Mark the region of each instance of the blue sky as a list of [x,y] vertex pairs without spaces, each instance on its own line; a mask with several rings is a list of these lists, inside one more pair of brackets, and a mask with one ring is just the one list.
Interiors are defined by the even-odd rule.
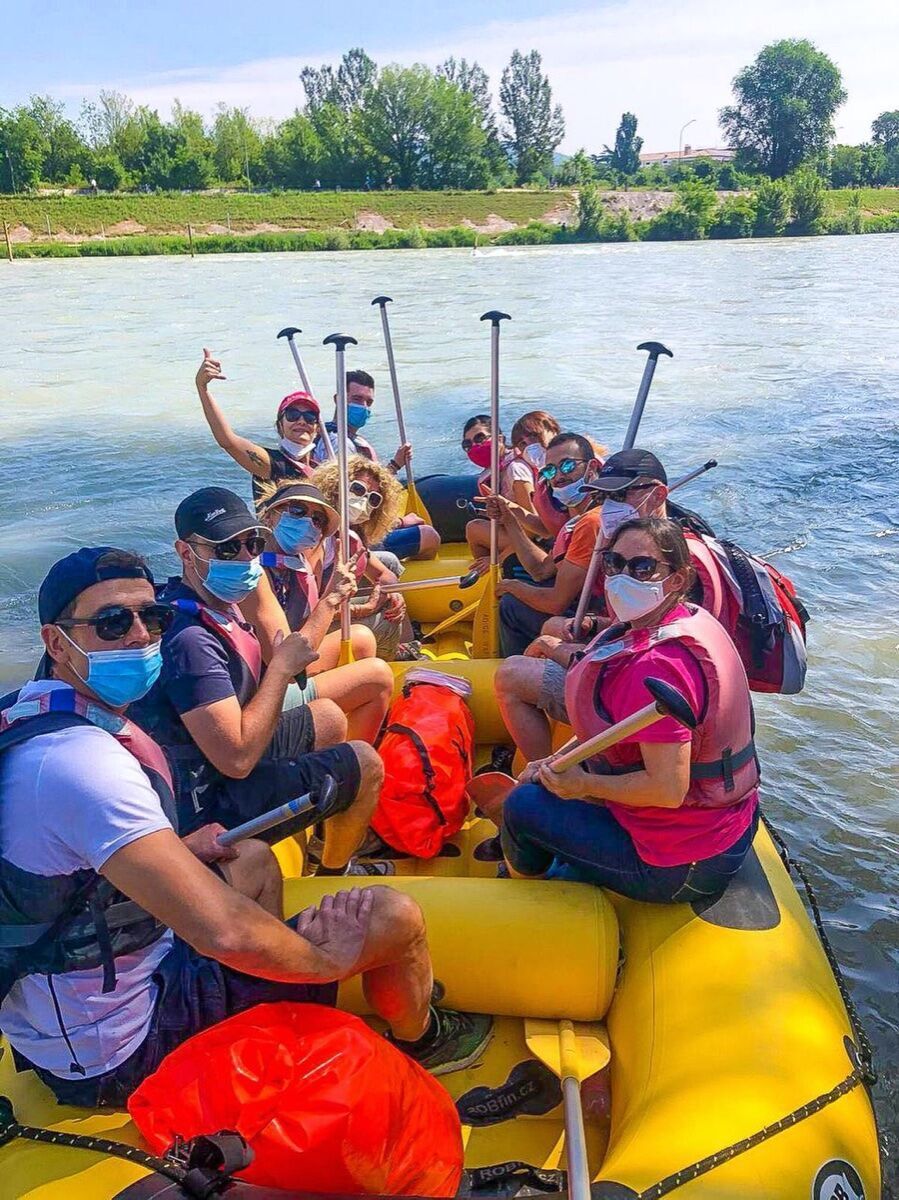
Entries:
[[809,37],[841,66],[850,98],[836,118],[840,141],[867,138],[871,121],[882,109],[899,107],[899,77],[893,68],[899,39],[899,4],[892,0],[854,0],[850,15],[843,0],[620,0],[592,3],[581,0],[493,0],[490,6],[470,0],[412,5],[406,0],[345,0],[343,4],[255,5],[243,0],[119,0],[3,0],[0,51],[0,105],[18,104],[34,91],[61,97],[76,114],[82,98],[112,86],[166,113],[175,97],[209,115],[218,101],[249,107],[258,117],[280,119],[303,100],[297,74],[304,64],[336,59],[347,46],[363,45],[380,63],[421,61],[433,65],[451,53],[477,58],[490,73],[494,88],[513,48],[540,50],[568,126],[562,148],[571,151],[583,144],[595,151],[612,138],[621,111],[636,111],[647,149],[675,149],[681,126],[690,121],[683,140],[699,147],[720,144],[716,111],[729,100],[732,76],[767,42],[780,37]]

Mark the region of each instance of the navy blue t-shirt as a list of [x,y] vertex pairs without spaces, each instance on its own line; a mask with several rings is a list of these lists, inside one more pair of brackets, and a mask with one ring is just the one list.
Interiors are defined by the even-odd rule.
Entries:
[[[166,749],[176,769],[179,800],[189,791],[201,792],[221,778],[221,774],[208,761],[192,740],[180,716],[195,709],[235,696],[243,708],[256,692],[256,685],[239,656],[214,632],[199,622],[195,616],[179,613],[162,640],[162,668],[159,678],[147,695],[130,706],[128,715],[150,734],[158,744]],[[183,599],[197,601],[201,598],[179,578],[169,582],[158,597],[165,602]]]

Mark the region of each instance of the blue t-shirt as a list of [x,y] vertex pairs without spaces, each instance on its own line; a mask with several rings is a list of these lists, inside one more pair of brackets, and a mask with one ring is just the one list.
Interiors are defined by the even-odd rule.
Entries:
[[[222,775],[205,757],[193,741],[180,717],[194,710],[235,696],[243,708],[256,693],[256,685],[237,653],[220,637],[191,614],[179,613],[162,640],[162,668],[159,678],[147,696],[130,706],[128,715],[166,749],[175,767],[176,789],[180,815],[189,829],[193,823],[189,814],[200,814],[202,793],[222,780]],[[181,580],[169,581],[159,599],[169,603],[178,599],[199,601],[200,597]]]

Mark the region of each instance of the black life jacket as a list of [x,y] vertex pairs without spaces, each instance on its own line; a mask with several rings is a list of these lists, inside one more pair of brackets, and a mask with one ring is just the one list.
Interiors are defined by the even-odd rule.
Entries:
[[[51,975],[103,967],[103,993],[116,989],[115,958],[149,947],[165,933],[167,928],[90,867],[60,876],[37,875],[14,864],[0,855],[0,1003],[16,981],[30,974]],[[29,700],[19,701],[19,691],[0,698],[0,763],[5,752],[35,737],[80,725],[95,725],[111,735],[137,759],[175,829],[177,817],[170,769],[164,753],[140,727],[96,701],[89,701],[69,687],[52,689]]]

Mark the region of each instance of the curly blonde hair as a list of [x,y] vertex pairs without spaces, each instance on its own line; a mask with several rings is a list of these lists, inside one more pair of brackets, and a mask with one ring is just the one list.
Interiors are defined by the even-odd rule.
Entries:
[[[348,478],[352,480],[367,472],[377,479],[377,489],[383,496],[382,505],[361,525],[352,526],[366,546],[378,545],[394,527],[402,512],[403,489],[396,477],[386,468],[360,455],[351,455],[347,463]],[[339,510],[339,469],[337,461],[333,460],[320,465],[307,482],[318,488],[332,507]]]

